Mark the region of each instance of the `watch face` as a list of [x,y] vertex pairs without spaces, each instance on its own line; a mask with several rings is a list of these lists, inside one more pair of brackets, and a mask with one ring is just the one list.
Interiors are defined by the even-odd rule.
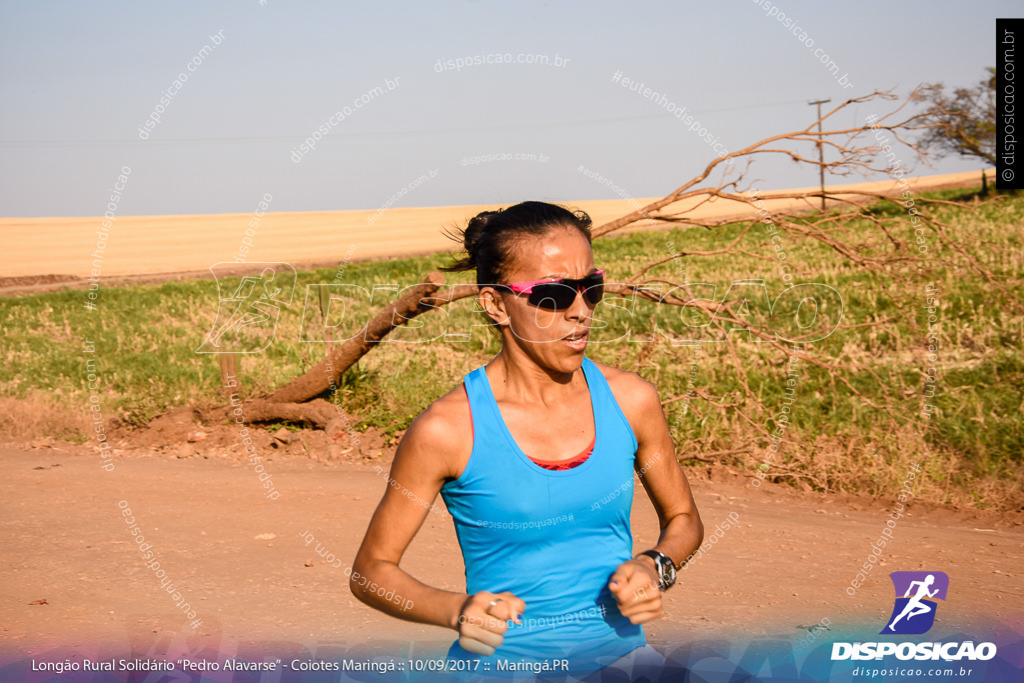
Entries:
[[677,570],[671,562],[667,562],[663,563],[660,563],[660,568],[663,582],[666,588],[673,585],[676,579],[677,574]]

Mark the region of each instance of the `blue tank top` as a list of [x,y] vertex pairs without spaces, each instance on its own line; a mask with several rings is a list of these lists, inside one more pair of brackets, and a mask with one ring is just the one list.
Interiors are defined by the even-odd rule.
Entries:
[[501,415],[483,366],[464,377],[472,415],[473,449],[462,475],[442,485],[441,494],[452,516],[466,567],[466,593],[510,591],[527,603],[521,626],[512,621],[493,657],[482,657],[464,650],[456,641],[448,652],[451,659],[481,659],[477,672],[500,676],[507,662],[568,659],[571,671],[594,671],[647,643],[642,628],[622,616],[606,584],[618,566],[632,557],[630,518],[637,441],[631,427],[597,366],[584,356],[582,367],[589,390],[596,431],[595,445],[589,459],[573,469],[552,472],[536,464],[517,446]]

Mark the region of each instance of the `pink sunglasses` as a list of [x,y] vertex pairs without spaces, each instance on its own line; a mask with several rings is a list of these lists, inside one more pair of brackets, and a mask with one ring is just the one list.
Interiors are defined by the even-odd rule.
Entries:
[[522,282],[498,286],[503,286],[518,294],[528,294],[528,303],[543,308],[553,310],[564,310],[572,306],[575,301],[577,292],[582,292],[589,303],[596,305],[603,298],[604,270],[599,270],[580,279],[562,278],[528,282]]

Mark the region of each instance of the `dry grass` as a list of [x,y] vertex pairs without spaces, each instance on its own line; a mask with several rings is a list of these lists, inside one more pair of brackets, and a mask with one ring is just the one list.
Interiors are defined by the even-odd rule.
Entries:
[[49,437],[81,443],[87,439],[92,427],[92,423],[84,410],[77,410],[51,394],[37,390],[30,390],[25,398],[0,396],[0,438],[23,440]]

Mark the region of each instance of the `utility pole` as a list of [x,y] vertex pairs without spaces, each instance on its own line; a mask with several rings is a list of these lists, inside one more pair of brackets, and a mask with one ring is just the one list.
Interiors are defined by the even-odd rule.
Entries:
[[820,178],[821,198],[821,208],[824,213],[825,207],[825,170],[823,156],[822,129],[821,122],[821,105],[830,102],[830,98],[822,100],[810,101],[808,105],[817,105],[818,127],[819,138],[818,142]]

